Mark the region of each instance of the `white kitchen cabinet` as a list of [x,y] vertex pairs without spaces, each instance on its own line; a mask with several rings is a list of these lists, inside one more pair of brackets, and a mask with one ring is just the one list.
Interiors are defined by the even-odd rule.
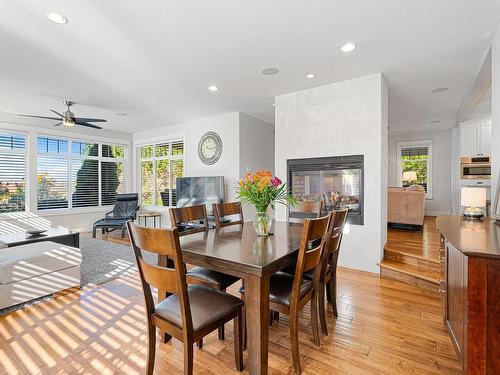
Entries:
[[460,157],[467,157],[490,156],[491,150],[491,123],[466,123],[464,124],[460,124]]
[[491,131],[492,127],[491,124],[483,124],[481,125],[480,138],[480,148],[481,156],[489,156],[491,152]]

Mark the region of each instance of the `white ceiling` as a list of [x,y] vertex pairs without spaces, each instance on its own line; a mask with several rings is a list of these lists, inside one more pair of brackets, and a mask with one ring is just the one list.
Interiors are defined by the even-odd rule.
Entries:
[[[56,0],[0,0],[0,121],[52,127],[51,121],[26,119],[7,113],[16,112],[49,115],[48,109],[63,110],[62,99],[70,99],[82,104],[72,109],[79,116],[106,117],[108,129],[130,132],[168,125],[238,110],[274,123],[273,96],[378,72],[384,73],[390,89],[390,129],[427,130],[431,128],[449,128],[455,124],[459,109],[472,87],[491,42],[481,37],[487,32],[494,32],[500,18],[500,0],[426,0],[412,1],[390,0],[250,0],[246,1],[224,0],[143,0],[92,0],[78,1]],[[48,11],[58,12],[70,19],[67,25],[54,24],[44,17]],[[347,41],[355,42],[359,47],[350,54],[341,53],[338,48]],[[280,73],[274,76],[263,76],[261,70],[267,67],[279,67]],[[431,89],[444,86],[451,89],[443,94],[432,94]],[[214,94],[206,89],[212,83],[221,89]],[[305,75],[311,72],[317,76],[306,80]],[[127,112],[127,117],[116,116],[116,112]],[[442,120],[437,124],[428,124],[435,119]]]

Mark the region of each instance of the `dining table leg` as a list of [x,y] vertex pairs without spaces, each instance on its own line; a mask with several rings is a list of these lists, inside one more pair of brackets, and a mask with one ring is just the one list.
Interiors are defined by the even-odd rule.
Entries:
[[245,305],[247,332],[247,343],[249,363],[249,375],[266,375],[268,372],[268,352],[269,322],[269,297],[270,279],[268,275],[261,276],[248,274],[245,277]]

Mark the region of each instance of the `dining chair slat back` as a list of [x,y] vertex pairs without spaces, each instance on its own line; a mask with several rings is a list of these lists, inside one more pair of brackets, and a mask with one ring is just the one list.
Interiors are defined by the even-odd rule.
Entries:
[[325,236],[331,217],[330,215],[315,219],[305,219],[301,237],[295,275],[295,282],[299,285],[305,272],[315,269],[320,263],[321,257],[326,243],[327,237]]
[[[229,202],[227,203],[213,203],[213,212],[215,219],[216,229],[233,225],[239,225],[244,223],[243,213],[242,206],[240,202]],[[239,216],[238,220],[224,221],[223,218],[229,216],[233,216],[238,215]]]
[[[192,322],[187,291],[187,285],[178,232],[177,228],[171,229],[157,229],[153,228],[139,227],[131,222],[127,222],[128,229],[143,288],[148,319],[152,319],[155,312],[155,305],[151,287],[166,291],[171,294],[175,294],[179,297],[183,328],[192,331]],[[169,268],[160,266],[146,262],[143,256],[142,250],[157,254],[167,255],[173,268]]]
[[203,204],[194,206],[170,208],[169,213],[171,222],[171,226],[179,228],[179,236],[202,232],[207,232],[209,229],[206,206]]

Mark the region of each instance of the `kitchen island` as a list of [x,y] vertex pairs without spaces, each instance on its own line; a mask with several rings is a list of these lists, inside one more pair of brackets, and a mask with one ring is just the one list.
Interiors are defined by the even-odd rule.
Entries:
[[463,365],[463,374],[500,374],[500,224],[488,218],[484,218],[480,220],[469,220],[461,216],[439,216],[436,221],[438,229],[441,234],[441,268],[442,272],[440,289],[443,303],[443,317],[458,355]]

